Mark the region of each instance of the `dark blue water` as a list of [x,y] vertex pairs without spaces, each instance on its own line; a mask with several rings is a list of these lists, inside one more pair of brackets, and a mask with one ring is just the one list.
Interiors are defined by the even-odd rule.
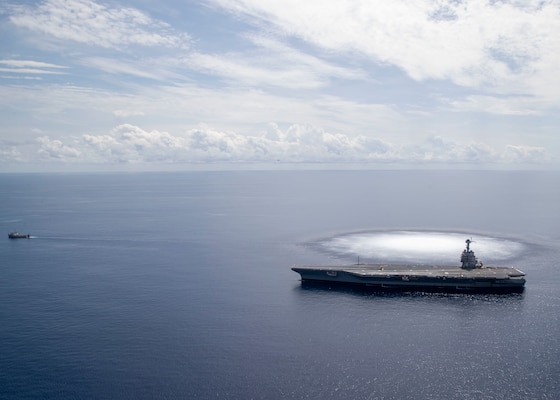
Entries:
[[[554,399],[560,392],[560,173],[547,172],[383,171],[287,171],[283,172],[213,172],[58,175],[0,175],[0,258],[0,397],[8,399],[250,399]],[[405,235],[428,239],[471,235],[485,252],[476,254],[487,264],[514,265],[528,273],[525,293],[514,295],[375,294],[349,290],[302,287],[291,264],[355,262],[353,250],[384,234]],[[6,233],[15,229],[35,236],[29,240],[9,240]],[[438,243],[429,242],[428,251],[410,249],[427,261]],[[378,257],[397,258],[401,250],[388,247]],[[448,253],[434,252],[434,263]],[[459,241],[456,252],[458,258],[464,243]],[[376,262],[375,253],[365,255]]]

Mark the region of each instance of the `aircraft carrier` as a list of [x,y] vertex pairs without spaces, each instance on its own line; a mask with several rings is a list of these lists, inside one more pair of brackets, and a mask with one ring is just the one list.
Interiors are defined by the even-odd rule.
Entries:
[[455,266],[411,264],[361,264],[324,266],[302,265],[293,265],[292,270],[300,274],[303,283],[310,282],[357,286],[375,291],[391,291],[460,292],[509,293],[518,293],[523,292],[525,283],[525,273],[513,267],[497,267],[485,266],[478,261],[474,253],[470,248],[471,240],[466,239],[466,248],[461,255],[461,265]]

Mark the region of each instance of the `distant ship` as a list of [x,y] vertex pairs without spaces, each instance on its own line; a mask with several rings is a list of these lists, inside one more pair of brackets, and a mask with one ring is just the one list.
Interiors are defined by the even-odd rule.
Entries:
[[375,290],[425,291],[434,292],[475,292],[498,293],[518,293],[524,291],[525,273],[513,267],[488,267],[479,262],[470,248],[471,240],[466,239],[466,248],[461,255],[461,266],[451,266],[408,264],[373,264],[337,265],[330,266],[294,265],[291,270],[300,273],[302,282],[321,282],[331,284],[353,285]]
[[30,235],[28,234],[21,234],[15,231],[9,233],[8,236],[11,239],[18,239],[22,238],[29,239],[30,237]]

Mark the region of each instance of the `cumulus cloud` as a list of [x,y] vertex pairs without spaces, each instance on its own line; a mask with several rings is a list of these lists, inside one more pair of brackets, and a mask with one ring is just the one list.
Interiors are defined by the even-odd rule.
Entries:
[[110,7],[91,0],[47,0],[36,6],[23,5],[14,7],[14,11],[9,20],[17,26],[26,28],[41,34],[58,39],[71,41],[108,48],[117,49],[132,45],[170,47],[186,47],[191,39],[187,34],[175,32],[167,23],[153,19],[144,13],[134,8]]
[[128,124],[124,124],[115,128],[108,135],[95,135],[87,134],[83,135],[83,140],[87,148],[87,152],[92,162],[110,162],[114,163],[143,162],[170,162],[183,160],[181,156],[175,153],[185,149],[183,138],[175,137],[166,132],[152,131],[148,132],[138,127]]
[[508,145],[505,152],[504,157],[506,161],[516,163],[522,163],[527,162],[534,163],[545,162],[549,160],[549,156],[545,148],[541,147],[530,146]]
[[[362,135],[353,136],[342,133],[333,133],[308,125],[293,125],[283,130],[272,123],[268,129],[257,135],[245,135],[234,132],[225,132],[202,126],[180,134],[173,134],[156,130],[149,131],[130,124],[122,124],[105,134],[84,134],[80,139],[60,140],[44,136],[37,139],[38,147],[36,153],[41,159],[73,162],[115,164],[142,164],[147,165],[176,163],[180,164],[218,162],[237,163],[241,162],[260,163],[361,163],[365,165],[379,163],[470,164],[474,165],[502,163],[541,163],[549,160],[545,148],[514,145],[509,145],[501,152],[482,142],[457,143],[439,136],[430,137],[415,145],[398,145],[375,138]],[[5,147],[0,144],[0,153],[15,159],[22,156],[15,145],[6,143]]]
[[16,145],[11,144],[0,141],[0,162],[20,162],[25,160],[21,152]]
[[41,158],[49,160],[58,160],[65,161],[74,160],[81,155],[81,151],[72,146],[64,144],[62,141],[56,139],[52,140],[47,136],[44,136],[37,138],[37,142],[39,142],[40,146],[37,153]]
[[414,161],[426,163],[445,163],[454,164],[471,163],[473,164],[494,163],[500,160],[500,155],[491,147],[484,143],[474,142],[460,143],[436,135],[427,138],[419,144],[411,145],[407,145],[401,152],[402,156],[410,161]]

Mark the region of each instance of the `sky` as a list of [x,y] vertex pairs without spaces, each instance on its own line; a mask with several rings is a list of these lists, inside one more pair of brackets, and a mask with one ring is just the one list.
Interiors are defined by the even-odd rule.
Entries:
[[206,0],[121,0],[47,0],[43,1],[9,0],[0,2],[0,172],[31,170],[174,169],[218,165],[228,168],[243,165],[296,166],[300,165],[433,168],[559,168],[560,160],[560,1],[400,0]]

